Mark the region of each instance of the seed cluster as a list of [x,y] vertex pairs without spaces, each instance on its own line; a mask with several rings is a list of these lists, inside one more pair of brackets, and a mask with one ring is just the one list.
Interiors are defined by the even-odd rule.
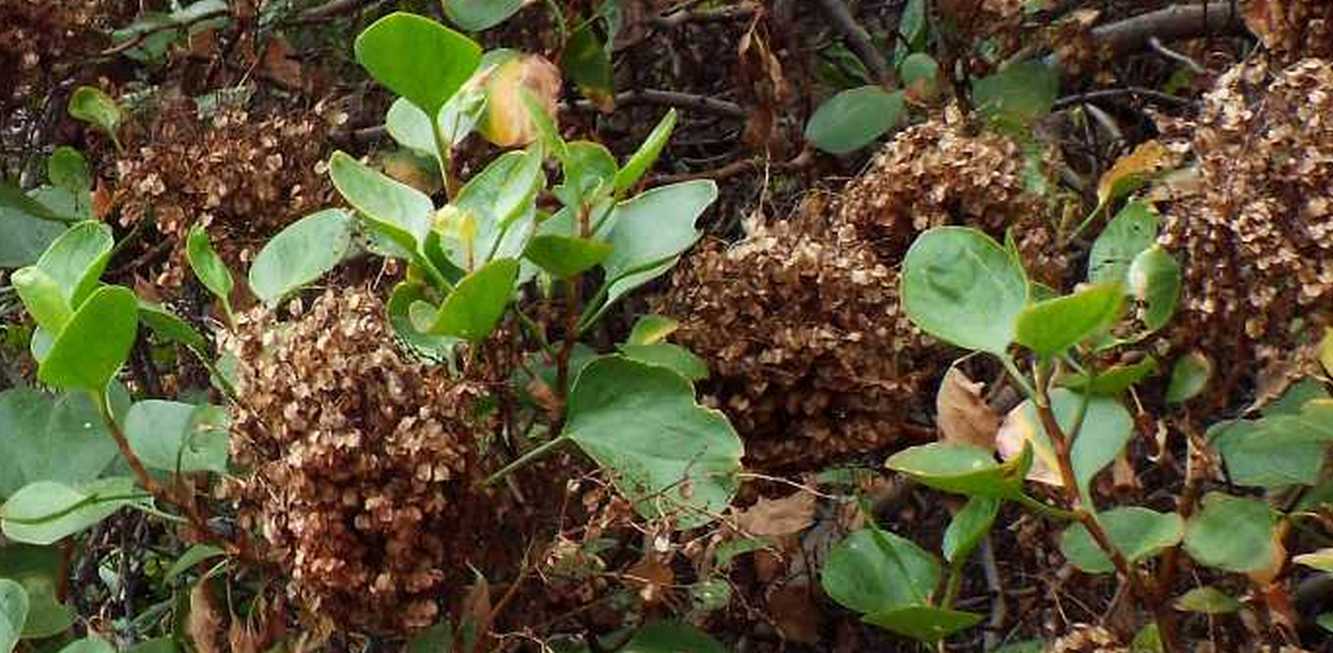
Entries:
[[239,359],[238,390],[244,400],[232,423],[233,461],[249,471],[227,483],[223,493],[236,503],[241,527],[262,534],[268,557],[287,574],[290,594],[310,612],[339,624],[387,632],[406,631],[430,625],[438,619],[437,595],[464,570],[469,505],[478,503],[475,495],[477,437],[491,426],[473,414],[482,389],[474,383],[450,380],[444,370],[410,362],[393,346],[381,301],[365,290],[347,290],[339,294],[329,291],[315,301],[307,313],[285,323],[259,308],[243,316],[235,334],[225,338],[224,347]]
[[120,17],[132,14],[135,3],[118,0],[0,0],[0,62],[0,109],[8,110],[14,106],[42,97],[37,87],[43,86],[57,64],[70,65],[104,45],[102,33],[119,26]]
[[128,225],[148,217],[173,246],[168,263],[154,280],[162,286],[176,287],[187,277],[184,256],[185,233],[196,224],[205,226],[225,261],[241,270],[271,234],[291,222],[330,204],[333,190],[321,168],[327,157],[329,125],[318,112],[276,112],[268,118],[235,108],[224,108],[211,117],[200,117],[193,100],[168,100],[137,134],[132,130],[126,153],[116,161],[112,207],[119,209],[120,223]]
[[1229,369],[1247,369],[1252,361],[1272,362],[1291,350],[1295,320],[1316,324],[1328,321],[1333,293],[1333,91],[1333,64],[1310,58],[1275,72],[1263,61],[1241,64],[1225,74],[1207,96],[1197,121],[1168,126],[1183,139],[1177,147],[1192,150],[1197,159],[1198,190],[1169,209],[1161,242],[1180,258],[1185,277],[1182,308],[1171,334],[1175,346],[1201,348]]

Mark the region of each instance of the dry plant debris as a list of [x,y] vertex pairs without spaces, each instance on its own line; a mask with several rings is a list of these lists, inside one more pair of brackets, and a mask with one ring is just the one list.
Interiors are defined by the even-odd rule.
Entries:
[[290,592],[305,609],[342,625],[397,632],[430,626],[439,616],[436,600],[445,582],[465,568],[457,557],[469,552],[453,545],[470,535],[464,516],[480,497],[469,494],[478,474],[477,441],[491,425],[475,414],[479,385],[450,379],[441,370],[410,362],[393,346],[382,303],[367,291],[349,289],[340,294],[326,292],[306,312],[285,323],[259,308],[243,316],[236,335],[226,337],[225,348],[240,359],[237,382],[245,406],[236,412],[231,432],[234,462],[250,471],[229,483],[225,494],[236,502],[241,525],[263,535],[270,559],[288,574]]

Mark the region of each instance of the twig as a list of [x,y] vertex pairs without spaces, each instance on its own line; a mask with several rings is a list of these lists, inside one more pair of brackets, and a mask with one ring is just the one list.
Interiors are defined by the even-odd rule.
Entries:
[[355,10],[367,4],[366,0],[331,0],[324,4],[304,10],[287,22],[291,24],[306,24],[324,21]]
[[1149,46],[1156,52],[1167,58],[1174,60],[1184,65],[1196,74],[1202,74],[1207,71],[1198,63],[1188,56],[1184,54],[1171,49],[1164,45],[1158,37],[1154,36],[1149,39]]
[[653,26],[664,29],[671,29],[686,23],[728,22],[753,16],[757,9],[754,5],[744,4],[715,10],[692,11],[688,10],[678,10],[665,14],[652,17],[649,21]]
[[[642,104],[667,106],[713,114],[729,118],[742,119],[748,115],[745,109],[738,104],[706,96],[680,92],[649,89],[639,89],[618,93],[615,97],[615,103],[619,105],[629,105]],[[597,108],[590,100],[579,100],[572,105],[580,109],[593,109]]]
[[1176,5],[1093,28],[1091,34],[1093,40],[1109,49],[1111,56],[1141,50],[1148,45],[1151,39],[1174,40],[1212,34],[1242,34],[1247,32],[1235,0],[1216,0],[1205,4]]
[[848,47],[858,56],[877,80],[886,86],[893,85],[893,75],[887,61],[873,42],[869,33],[858,23],[842,0],[817,0],[820,6],[847,42]]
[[1000,642],[999,631],[1007,619],[1007,605],[1004,594],[1002,579],[996,559],[991,535],[988,533],[981,542],[980,553],[983,568],[989,591],[993,596],[991,614],[984,637],[984,650],[990,651],[998,647]]
[[[649,185],[661,185],[701,179],[711,179],[716,180],[734,177],[764,166],[766,161],[760,157],[752,157],[734,161],[718,168],[703,171],[653,176],[649,180]],[[807,167],[814,161],[813,150],[807,148],[791,160],[771,164],[774,169],[785,171],[797,170]]]
[[222,17],[229,14],[229,9],[221,9],[192,17],[186,21],[163,23],[139,32],[129,39],[104,50],[98,55],[103,57],[112,56],[130,50],[144,42],[150,35],[169,30],[185,30],[195,24],[208,20]]
[[1188,106],[1194,104],[1193,100],[1138,86],[1097,90],[1063,97],[1056,100],[1053,107],[1056,111],[1074,105],[1099,100],[1127,96],[1138,96],[1174,106]]

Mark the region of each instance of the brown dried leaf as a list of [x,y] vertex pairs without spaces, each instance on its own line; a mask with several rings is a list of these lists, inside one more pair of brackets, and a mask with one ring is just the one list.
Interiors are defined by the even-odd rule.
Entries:
[[472,652],[488,650],[485,644],[489,637],[493,613],[493,608],[488,581],[482,575],[478,574],[475,582],[470,588],[461,605],[460,623],[464,626],[458,632],[460,636],[466,631],[469,624],[473,627],[476,634]]
[[632,585],[637,587],[641,599],[647,604],[652,605],[658,603],[662,598],[664,590],[674,582],[674,572],[655,556],[650,555],[636,563],[626,571],[626,577]]
[[799,491],[786,497],[772,500],[761,497],[756,504],[738,514],[736,520],[738,527],[747,535],[760,537],[796,534],[808,528],[814,522],[815,496],[807,492]]
[[958,367],[951,367],[945,375],[936,396],[937,423],[940,433],[940,439],[945,442],[967,444],[991,450],[996,449],[996,435],[1001,423],[1000,417],[980,396],[984,383],[971,381]]
[[811,588],[804,584],[788,584],[772,589],[767,598],[767,604],[774,623],[782,637],[787,640],[807,644],[817,644],[820,640],[818,616],[821,612],[813,602]]
[[306,88],[306,83],[301,64],[293,57],[294,52],[290,45],[285,38],[280,36],[270,40],[266,45],[260,70],[265,77],[291,90],[302,90]]
[[1053,452],[1046,446],[1038,446],[1034,436],[1039,427],[1030,417],[1025,404],[1021,404],[1009,412],[1000,427],[995,438],[996,451],[1002,459],[1007,461],[1019,455],[1026,442],[1033,442],[1034,457],[1033,464],[1026,478],[1030,480],[1056,486],[1062,485],[1058,470],[1059,466]]
[[203,579],[192,588],[189,598],[190,607],[186,625],[186,631],[189,638],[200,653],[226,653],[228,649],[221,641],[223,622],[223,618],[216,604],[207,579]]

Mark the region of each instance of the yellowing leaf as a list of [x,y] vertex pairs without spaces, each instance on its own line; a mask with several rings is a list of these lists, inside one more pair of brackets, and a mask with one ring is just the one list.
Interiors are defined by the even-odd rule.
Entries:
[[1141,187],[1150,175],[1157,173],[1169,165],[1172,158],[1170,151],[1156,140],[1149,140],[1136,147],[1134,151],[1118,160],[1100,179],[1097,192],[1099,205],[1105,205]]
[[526,89],[551,116],[555,116],[561,84],[560,70],[547,59],[537,55],[518,55],[497,66],[489,75],[483,85],[487,96],[487,102],[483,116],[478,125],[478,131],[488,141],[500,147],[522,146],[537,140],[539,133],[522,98],[521,90]]

